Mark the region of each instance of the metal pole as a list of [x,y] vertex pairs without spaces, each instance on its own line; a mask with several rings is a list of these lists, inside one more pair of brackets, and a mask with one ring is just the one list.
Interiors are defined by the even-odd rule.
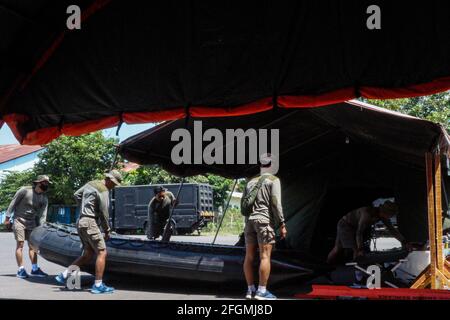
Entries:
[[[162,239],[161,241],[166,242],[168,242],[170,239],[171,234],[170,236],[169,232],[171,221],[174,211],[176,205],[174,204],[171,211],[167,222],[163,232]],[[180,193],[184,183],[184,177],[183,177],[176,195],[176,201],[178,201]],[[168,235],[169,237],[167,240]]]
[[232,189],[228,198],[227,203],[224,210],[221,220],[217,229],[213,240],[212,245],[214,245],[218,235],[218,233],[220,229],[224,219],[226,213],[229,206],[230,201],[238,180],[239,179],[235,179]]
[[110,167],[109,171],[112,171],[113,170],[115,165],[117,161],[119,150],[119,145],[115,145],[116,149],[114,155],[113,160]]

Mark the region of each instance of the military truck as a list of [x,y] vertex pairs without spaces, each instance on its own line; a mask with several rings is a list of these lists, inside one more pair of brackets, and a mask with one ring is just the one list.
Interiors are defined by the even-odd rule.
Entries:
[[[162,186],[173,193],[176,198],[180,184],[155,184],[153,185],[123,186],[115,188],[112,195],[110,218],[112,226],[118,233],[129,234],[145,231],[147,227],[148,204],[154,195],[154,188],[158,186]],[[171,221],[173,230],[179,235],[190,234],[196,232],[200,234],[201,230],[214,218],[213,189],[209,184],[186,183],[182,186],[178,200],[178,204],[175,209]]]

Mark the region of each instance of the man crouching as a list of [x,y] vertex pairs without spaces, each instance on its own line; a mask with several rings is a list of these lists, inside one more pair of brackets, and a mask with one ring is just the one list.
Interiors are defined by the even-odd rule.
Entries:
[[[80,216],[77,222],[77,229],[83,248],[83,252],[82,256],[75,260],[71,265],[80,267],[90,262],[95,253],[96,254],[95,273],[95,282],[91,289],[91,293],[97,294],[114,292],[114,288],[106,286],[102,281],[104,271],[105,267],[107,254],[105,240],[107,241],[110,235],[109,218],[109,191],[120,184],[122,180],[121,174],[118,171],[114,170],[105,175],[105,180],[98,180],[89,182],[75,192],[74,196],[80,209]],[[69,269],[67,269],[55,278],[58,283],[65,284],[69,274]],[[100,221],[100,226],[106,235],[103,237],[97,221]]]
[[405,247],[409,250],[410,246],[406,241],[405,237],[391,224],[390,219],[398,214],[398,208],[396,204],[390,201],[387,201],[379,207],[364,207],[353,210],[339,220],[337,227],[337,234],[334,247],[330,252],[326,261],[330,264],[335,264],[338,260],[339,257],[343,255],[345,260],[354,260],[364,255],[364,251],[363,246],[364,242],[363,235],[371,226],[379,221],[383,222],[389,232]]

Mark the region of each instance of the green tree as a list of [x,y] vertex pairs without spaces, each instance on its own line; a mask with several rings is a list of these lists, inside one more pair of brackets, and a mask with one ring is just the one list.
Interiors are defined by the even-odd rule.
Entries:
[[206,178],[208,183],[213,187],[214,193],[214,205],[216,209],[220,206],[225,207],[226,203],[229,193],[235,181],[216,175],[208,174],[205,176],[201,176],[193,177],[199,180],[198,182],[203,182],[200,180]]
[[124,179],[125,184],[132,185],[162,184],[175,183],[179,183],[182,179],[178,177],[171,175],[166,171],[162,169],[156,165],[150,165],[146,166],[141,166],[136,169],[125,174]]
[[17,190],[23,186],[30,185],[32,184],[32,182],[36,177],[35,171],[31,169],[26,171],[18,172],[12,172],[8,173],[0,183],[0,211],[6,210],[10,203]]
[[399,99],[377,100],[366,100],[368,103],[391,110],[400,112],[420,118],[429,120],[441,124],[450,132],[450,92],[444,92],[442,93],[420,97]]
[[[245,224],[245,219],[239,210],[235,208],[229,208],[226,213],[219,231],[219,235],[238,235],[244,230]],[[219,227],[222,216],[218,216],[215,222],[208,223],[207,227],[201,232],[206,235],[211,235],[216,233],[218,227]]]
[[35,166],[34,171],[38,174],[45,174],[49,175],[54,184],[49,190],[49,202],[53,204],[74,204],[73,194],[77,189],[87,182],[93,179],[101,178],[104,173],[109,170],[114,159],[115,151],[115,145],[119,142],[113,138],[105,138],[101,131],[89,134],[77,137],[62,136],[47,145],[45,150],[39,156],[39,160]]

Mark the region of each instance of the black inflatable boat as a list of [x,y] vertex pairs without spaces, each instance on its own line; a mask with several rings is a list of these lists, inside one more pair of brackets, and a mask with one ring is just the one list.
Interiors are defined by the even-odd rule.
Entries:
[[[243,247],[224,245],[214,245],[197,243],[177,242],[163,242],[152,240],[144,240],[127,236],[113,235],[107,242],[108,257],[106,271],[112,273],[125,273],[129,275],[135,275],[184,280],[206,281],[219,283],[244,281],[242,268],[245,251]],[[75,228],[68,226],[48,223],[44,225],[34,229],[31,235],[31,243],[37,248],[40,255],[47,260],[66,267],[77,257],[82,253],[81,244]],[[307,280],[329,269],[324,264],[301,252],[289,250],[274,250],[272,257],[271,283],[278,283],[294,279],[300,281]],[[83,271],[92,272],[94,266],[93,262]]]

